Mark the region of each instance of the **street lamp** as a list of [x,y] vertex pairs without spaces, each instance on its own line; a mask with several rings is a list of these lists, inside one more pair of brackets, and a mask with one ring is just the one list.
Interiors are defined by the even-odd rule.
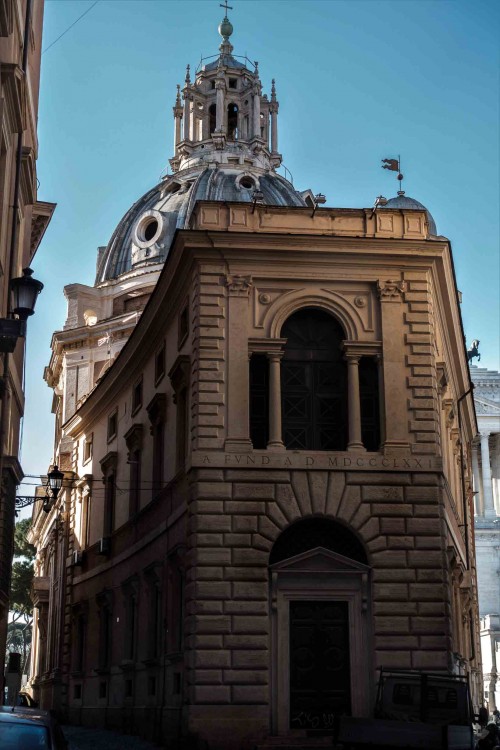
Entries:
[[12,308],[10,312],[11,316],[18,316],[0,319],[0,352],[5,353],[13,353],[17,342],[17,339],[26,335],[26,321],[29,316],[33,315],[37,297],[43,288],[43,284],[32,277],[33,271],[28,267],[23,270],[23,276],[15,278],[10,281],[10,290],[12,294]]
[[[15,502],[16,512],[16,516],[18,510],[33,504],[39,500],[43,500],[42,510],[47,513],[52,509],[56,501],[58,494],[62,487],[64,477],[64,473],[60,471],[57,465],[54,465],[53,469],[47,474],[46,495],[44,496],[16,496]],[[52,494],[51,498],[49,494],[49,488]]]

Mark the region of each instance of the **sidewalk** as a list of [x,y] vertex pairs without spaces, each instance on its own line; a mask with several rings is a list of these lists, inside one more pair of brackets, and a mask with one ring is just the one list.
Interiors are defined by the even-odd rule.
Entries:
[[69,744],[68,750],[160,750],[160,747],[140,738],[129,735],[123,735],[117,732],[108,730],[82,727],[70,725],[63,725],[64,734]]

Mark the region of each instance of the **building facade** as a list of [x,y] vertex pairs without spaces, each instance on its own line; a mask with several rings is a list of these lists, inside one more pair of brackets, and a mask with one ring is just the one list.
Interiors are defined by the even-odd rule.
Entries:
[[24,410],[24,341],[3,327],[3,322],[14,323],[11,314],[10,280],[21,276],[24,268],[30,266],[54,210],[54,204],[38,201],[37,194],[36,163],[38,152],[37,125],[43,12],[44,0],[3,0],[0,5],[0,317],[2,324],[0,339],[0,659],[3,665],[8,617],[8,604],[13,545],[16,488],[24,475],[19,461],[20,425]]
[[33,650],[34,691],[43,706],[56,708],[71,721],[112,726],[174,743],[189,737],[213,748],[248,748],[271,737],[333,731],[336,715],[371,715],[379,666],[469,674],[477,707],[481,697],[481,674],[473,535],[471,441],[477,430],[450,247],[424,206],[401,193],[378,210],[322,208],[312,190],[299,192],[279,174],[278,105],[274,83],[269,97],[262,94],[258,68],[232,54],[230,21],[223,19],[219,56],[189,74],[175,101],[173,173],[132,206],[99,256],[96,285],[67,287],[68,316],[64,329],[55,334],[46,380],[54,388],[57,419],[55,461],[64,467],[66,483],[52,512],[35,514],[32,539],[38,550],[34,591],[38,627]]
[[484,697],[491,715],[500,705],[500,687],[498,683],[500,668],[500,530],[500,373],[471,365],[471,376],[475,386],[474,397],[479,430],[479,434],[473,445],[472,459],[475,496],[475,535],[479,597],[479,610],[481,621],[481,644],[484,681]]

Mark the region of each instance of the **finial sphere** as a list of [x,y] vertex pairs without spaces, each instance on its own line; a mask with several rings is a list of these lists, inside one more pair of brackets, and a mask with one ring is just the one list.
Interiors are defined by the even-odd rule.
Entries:
[[220,24],[218,28],[219,34],[226,40],[232,35],[233,31],[233,27],[227,16],[226,16]]

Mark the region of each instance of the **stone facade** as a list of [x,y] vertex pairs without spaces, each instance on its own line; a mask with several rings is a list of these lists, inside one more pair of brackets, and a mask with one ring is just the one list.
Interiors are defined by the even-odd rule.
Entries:
[[[300,737],[317,729],[332,733],[336,714],[371,715],[379,666],[470,674],[476,707],[481,699],[476,579],[473,546],[470,444],[476,429],[449,241],[432,233],[428,211],[405,203],[376,210],[318,208],[310,191],[300,194],[277,178],[277,122],[257,133],[258,117],[240,148],[253,165],[238,156],[225,96],[253,81],[253,117],[261,100],[253,73],[232,57],[225,22],[219,62],[197,71],[193,101],[190,81],[185,93],[185,108],[176,105],[176,172],[162,191],[182,183],[195,158],[213,160],[212,168],[198,165],[193,185],[208,192],[189,203],[189,220],[177,230],[149,301],[111,367],[60,428],[67,456],[66,482],[52,513],[35,517],[32,538],[38,549],[35,593],[51,581],[49,596],[40,596],[39,635],[33,650],[35,688],[43,706],[56,708],[71,721],[113,726],[175,743],[190,736],[214,749],[250,748],[272,736]],[[216,107],[216,127],[210,137],[197,140],[191,123],[200,103]],[[245,177],[254,180],[254,191],[234,200],[232,191]],[[190,138],[180,140],[180,117],[190,122]],[[260,111],[265,123],[274,110],[265,100]],[[209,185],[217,183],[225,189],[212,201]],[[127,248],[106,250],[110,262]],[[63,411],[66,394],[63,377],[60,393]]]
[[[55,208],[54,204],[38,201],[37,194],[36,161],[38,154],[37,122],[44,1],[4,0],[0,3],[0,318],[4,320],[11,316],[10,280],[22,276],[23,268],[30,266]],[[19,459],[21,421],[24,411],[24,349],[22,339],[18,340],[13,351],[2,336],[0,345],[0,504],[0,664],[4,661],[8,616],[8,602],[11,571],[16,488],[24,476]]]
[[481,644],[484,679],[484,696],[491,713],[500,706],[500,689],[498,685],[498,644],[500,640],[500,581],[499,577],[500,555],[500,530],[499,526],[500,506],[500,376],[498,372],[471,365],[471,376],[475,386],[474,396],[479,429],[479,434],[474,442],[472,455],[474,479],[475,501],[475,537],[478,577],[479,599],[479,609],[481,621]]

